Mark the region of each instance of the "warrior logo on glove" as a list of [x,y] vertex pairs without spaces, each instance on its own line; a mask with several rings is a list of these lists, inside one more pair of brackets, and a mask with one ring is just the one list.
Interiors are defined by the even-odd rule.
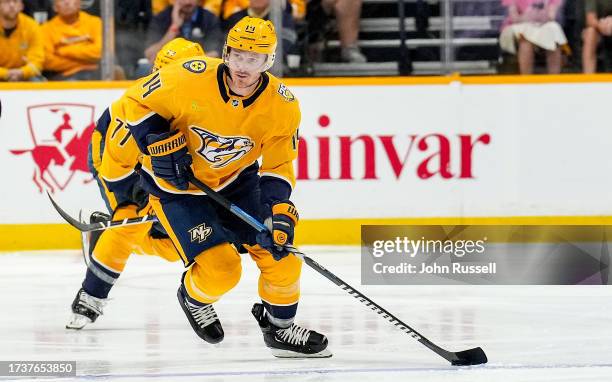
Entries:
[[209,162],[212,163],[212,168],[222,168],[233,162],[237,161],[248,153],[254,146],[253,141],[248,137],[226,137],[214,134],[199,127],[192,126],[190,129],[198,135],[203,142],[197,152]]

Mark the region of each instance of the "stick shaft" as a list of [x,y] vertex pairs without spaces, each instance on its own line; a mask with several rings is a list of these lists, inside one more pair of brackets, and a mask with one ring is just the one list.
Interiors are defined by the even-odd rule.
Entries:
[[[303,258],[307,265],[320,274],[340,287],[363,304],[375,311],[397,327],[428,348],[447,360],[452,362],[454,354],[439,347],[433,343],[373,301],[309,257],[304,255]],[[191,174],[189,176],[189,181],[218,203],[233,213],[245,222],[260,232],[268,229],[259,221],[235,205]]]
[[124,226],[140,224],[158,221],[157,217],[153,215],[145,215],[145,216],[120,220],[110,220],[94,223],[83,223],[71,216],[58,205],[48,192],[47,194],[53,206],[63,219],[81,232],[87,232],[110,229]]

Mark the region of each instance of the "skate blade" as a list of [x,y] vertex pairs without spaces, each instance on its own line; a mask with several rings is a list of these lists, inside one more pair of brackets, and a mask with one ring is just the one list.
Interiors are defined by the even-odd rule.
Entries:
[[92,322],[89,318],[78,314],[73,314],[70,320],[66,325],[66,329],[80,330],[81,329]]
[[299,358],[329,358],[333,355],[329,349],[325,349],[317,353],[309,354],[296,352],[288,350],[278,349],[270,349],[273,355],[278,358],[294,358],[292,359]]

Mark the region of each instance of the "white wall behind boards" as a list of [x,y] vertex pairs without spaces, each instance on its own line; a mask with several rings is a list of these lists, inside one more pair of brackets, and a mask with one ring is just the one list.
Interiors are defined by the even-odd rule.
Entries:
[[[609,106],[612,95],[612,83],[501,85],[465,85],[454,83],[445,85],[291,87],[301,104],[302,112],[300,158],[296,164],[298,179],[294,200],[304,219],[341,218],[563,215],[612,215],[612,161],[609,154],[612,141]],[[106,107],[123,93],[120,89],[97,90],[46,90],[0,91],[2,114],[0,121],[0,157],[3,185],[0,189],[0,224],[62,222],[41,190],[52,187],[56,199],[74,215],[83,207],[90,209],[102,207],[96,184],[84,170],[87,142],[81,138]]]

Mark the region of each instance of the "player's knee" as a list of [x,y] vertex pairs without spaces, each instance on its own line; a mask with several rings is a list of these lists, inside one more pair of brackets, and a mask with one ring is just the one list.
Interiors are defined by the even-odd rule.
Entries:
[[228,243],[223,243],[207,250],[195,258],[196,263],[206,275],[202,276],[211,281],[209,284],[211,289],[217,289],[226,291],[234,287],[240,279],[242,270],[240,257],[235,248]]
[[301,261],[294,256],[291,255],[275,263],[276,265],[268,269],[262,271],[259,282],[259,293],[262,298],[272,304],[283,304],[283,305],[296,303],[299,299],[300,293],[300,287]]
[[131,236],[125,232],[122,232],[118,229],[114,229],[105,231],[104,232],[96,243],[92,252],[94,258],[102,264],[120,273],[124,268],[129,257],[132,252],[133,246]]
[[262,271],[262,275],[264,279],[273,284],[279,286],[290,286],[299,282],[301,274],[302,261],[292,254],[278,261],[274,260],[274,263],[267,269]]

